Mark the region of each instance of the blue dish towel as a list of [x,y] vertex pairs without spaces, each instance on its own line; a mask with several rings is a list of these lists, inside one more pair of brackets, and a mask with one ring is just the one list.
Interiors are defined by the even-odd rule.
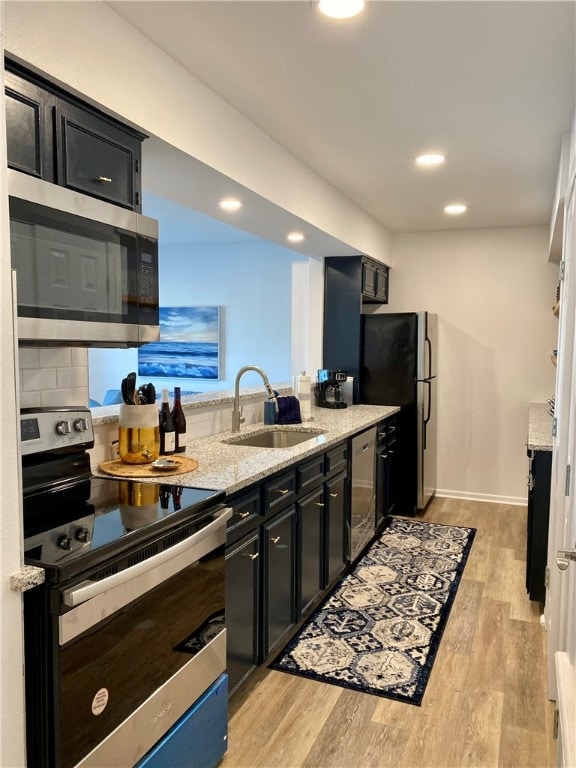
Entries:
[[302,423],[300,408],[300,404],[298,398],[294,396],[276,397],[278,406],[277,415],[277,424],[291,424]]

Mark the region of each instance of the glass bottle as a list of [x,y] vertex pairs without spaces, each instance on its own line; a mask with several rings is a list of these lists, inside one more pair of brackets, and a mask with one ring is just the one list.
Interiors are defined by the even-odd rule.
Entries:
[[168,389],[162,389],[162,399],[159,414],[160,438],[160,455],[172,455],[175,451],[175,432],[174,423],[170,409],[168,393]]
[[175,512],[181,509],[181,499],[182,495],[183,487],[179,486],[173,486],[172,489],[172,494],[174,509]]
[[172,418],[174,423],[176,439],[175,440],[175,451],[178,453],[182,453],[186,451],[187,439],[187,435],[186,418],[183,411],[181,403],[181,387],[174,387],[174,406],[172,412]]

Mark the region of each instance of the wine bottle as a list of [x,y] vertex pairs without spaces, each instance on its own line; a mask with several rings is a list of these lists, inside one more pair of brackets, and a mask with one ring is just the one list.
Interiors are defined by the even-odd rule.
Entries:
[[168,389],[162,389],[162,394],[161,407],[159,413],[160,439],[160,454],[165,455],[173,454],[175,450],[175,432],[174,423],[170,409],[168,394]]
[[181,509],[181,499],[183,488],[180,486],[174,486],[172,489],[172,494],[174,509],[175,512]]
[[181,391],[180,387],[174,387],[174,405],[171,416],[172,415],[175,431],[175,451],[178,453],[185,452],[187,443],[186,418],[183,411],[181,403]]

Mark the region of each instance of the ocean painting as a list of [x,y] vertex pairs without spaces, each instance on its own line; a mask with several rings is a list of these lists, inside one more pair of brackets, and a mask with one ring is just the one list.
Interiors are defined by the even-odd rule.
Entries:
[[192,307],[160,307],[160,341],[146,344],[138,349],[138,372],[139,376],[220,380],[220,306],[194,306]]

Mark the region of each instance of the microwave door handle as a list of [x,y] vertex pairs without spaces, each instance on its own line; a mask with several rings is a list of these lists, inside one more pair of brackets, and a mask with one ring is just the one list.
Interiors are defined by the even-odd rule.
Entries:
[[[113,588],[126,583],[139,576],[153,569],[166,563],[189,550],[193,549],[205,539],[221,528],[226,526],[226,522],[232,517],[232,509],[226,506],[212,522],[190,537],[164,551],[159,553],[120,572],[98,581],[87,580],[72,588],[62,592],[62,602],[69,607],[76,607],[101,594]],[[190,564],[197,558],[194,552]]]

